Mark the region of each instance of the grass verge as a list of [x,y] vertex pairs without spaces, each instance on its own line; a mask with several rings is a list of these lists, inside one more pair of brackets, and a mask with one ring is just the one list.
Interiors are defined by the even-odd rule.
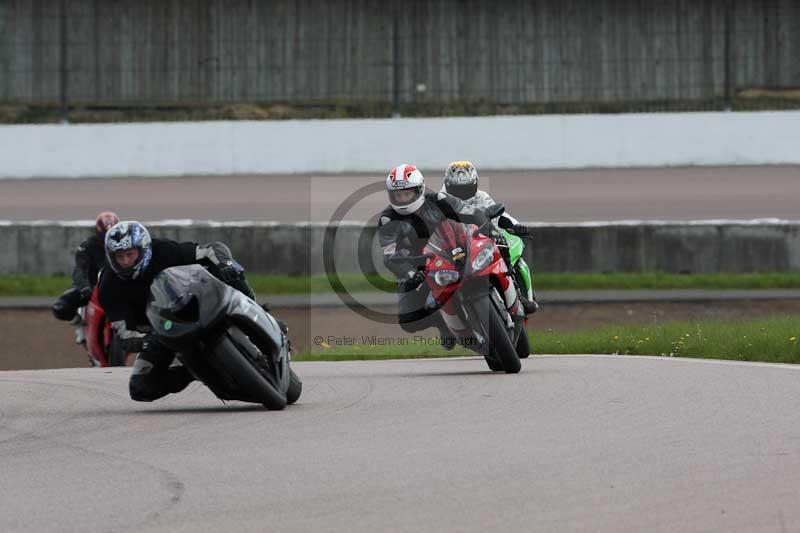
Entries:
[[11,102],[0,103],[0,124],[58,123],[66,119],[71,123],[101,123],[175,121],[319,119],[365,118],[390,118],[397,112],[404,117],[426,117],[613,113],[711,111],[733,110],[737,111],[798,109],[800,103],[795,90],[774,90],[757,88],[740,91],[729,100],[722,98],[667,100],[629,100],[621,102],[588,101],[572,102],[559,101],[549,102],[500,103],[484,98],[463,98],[442,102],[427,99],[402,103],[396,109],[388,99],[375,100],[329,99],[298,102],[233,102],[222,104],[195,102],[161,102],[130,104],[109,102],[71,102],[64,116],[59,105],[31,104]]
[[[530,331],[532,354],[604,354],[647,355],[800,364],[800,319],[790,316],[777,316],[763,320],[707,321],[678,322],[655,325],[617,325],[575,332]],[[321,347],[296,356],[295,360],[359,360],[440,357],[475,354],[460,347],[449,353],[431,341],[422,343],[410,341],[407,345],[380,346],[365,344],[325,348]]]
[[[620,273],[599,274],[589,273],[534,273],[534,286],[536,290],[573,290],[606,289],[610,290],[663,289],[800,289],[800,272],[789,273],[715,274]],[[305,276],[267,275],[252,274],[247,277],[257,294],[264,295],[313,294],[333,292],[325,275]],[[56,296],[68,288],[71,282],[67,276],[0,275],[0,296]],[[375,275],[365,277],[359,274],[340,274],[341,282],[351,292],[384,290],[394,293],[395,281]]]

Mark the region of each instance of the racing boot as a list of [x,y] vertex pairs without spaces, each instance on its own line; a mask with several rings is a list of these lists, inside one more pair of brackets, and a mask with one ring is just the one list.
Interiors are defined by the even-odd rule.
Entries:
[[262,309],[273,317],[279,326],[280,329],[286,337],[287,346],[287,350],[291,353],[292,349],[291,341],[288,337],[288,325],[283,321],[279,319],[271,313],[271,308],[268,302],[264,301],[261,305]]
[[456,345],[457,339],[444,324],[436,325],[439,332],[439,343],[441,347],[447,351],[452,351]]
[[267,301],[260,304],[260,305],[263,310],[271,315],[275,320],[279,326],[280,330],[285,334],[288,335],[288,325],[283,321],[279,319],[271,313],[271,308]]
[[69,323],[74,326],[75,331],[76,343],[80,345],[85,345],[86,340],[83,321],[79,313],[75,315],[75,316]]
[[534,296],[534,300],[530,300],[524,297],[520,297],[520,301],[523,307],[525,314],[528,315],[534,314],[539,308],[538,302]]

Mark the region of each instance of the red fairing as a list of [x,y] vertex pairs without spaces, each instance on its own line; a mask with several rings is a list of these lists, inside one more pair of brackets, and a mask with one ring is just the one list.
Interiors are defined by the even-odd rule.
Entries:
[[[426,266],[427,277],[427,281],[434,298],[440,303],[444,303],[448,301],[460,284],[456,283],[442,287],[436,283],[433,276],[436,271],[443,270],[456,270],[456,266],[451,262],[438,256],[433,256],[428,258]],[[427,247],[426,252],[427,255]]]
[[507,273],[508,271],[500,256],[499,252],[495,251],[494,258],[495,261],[477,275],[481,276],[492,275],[498,277],[500,288],[504,291],[507,289],[510,283]]
[[[450,300],[453,294],[460,286],[463,280],[444,286],[437,284],[434,278],[435,271],[448,270],[460,270],[453,261],[457,260],[456,251],[464,254],[463,261],[470,264],[481,250],[488,246],[494,246],[494,241],[489,237],[477,233],[478,228],[474,225],[467,225],[447,220],[440,225],[430,239],[423,252],[428,258],[426,265],[427,280],[435,299],[441,304],[445,304],[445,312],[456,312],[451,308]],[[495,245],[492,262],[479,272],[472,273],[469,277],[477,277],[492,276],[496,278],[498,284],[503,291],[507,289],[510,283],[505,263],[502,259],[499,249]],[[453,257],[449,259],[446,256],[453,252]]]
[[103,308],[99,305],[98,289],[96,285],[92,292],[89,303],[86,306],[84,319],[85,323],[86,346],[89,356],[97,362],[102,367],[110,366],[106,354],[112,338],[111,324],[105,318],[105,314]]

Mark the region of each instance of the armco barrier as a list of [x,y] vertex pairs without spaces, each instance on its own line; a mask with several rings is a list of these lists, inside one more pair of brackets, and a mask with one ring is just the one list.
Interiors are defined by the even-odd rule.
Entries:
[[[614,222],[571,224],[531,224],[533,234],[526,247],[526,259],[537,272],[636,272],[651,271],[703,273],[712,272],[775,272],[800,270],[800,221],[755,220],[751,221],[664,222]],[[323,255],[330,253],[339,272],[350,272],[382,270],[375,240],[375,229],[356,222],[341,225],[331,246],[325,247],[327,225],[314,223],[289,224],[275,223],[226,223],[196,222],[185,224],[163,222],[147,224],[153,236],[195,242],[223,241],[230,246],[234,255],[250,272],[299,275],[324,272]],[[91,224],[69,222],[6,223],[0,223],[0,274],[65,274],[71,271],[75,247],[91,232]]]

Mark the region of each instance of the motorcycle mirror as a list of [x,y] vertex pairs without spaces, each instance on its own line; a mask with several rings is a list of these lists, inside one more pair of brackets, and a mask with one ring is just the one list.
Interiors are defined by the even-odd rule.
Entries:
[[501,215],[505,212],[505,208],[504,204],[500,203],[496,203],[486,208],[485,211],[488,218],[493,219]]

